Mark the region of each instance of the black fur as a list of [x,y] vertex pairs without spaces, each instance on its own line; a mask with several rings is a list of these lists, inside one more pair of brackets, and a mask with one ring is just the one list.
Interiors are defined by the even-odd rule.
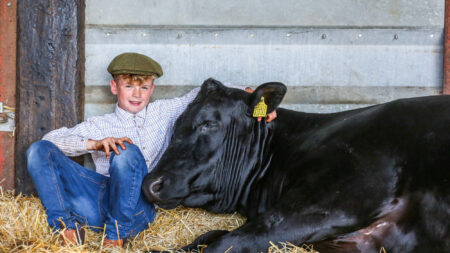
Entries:
[[286,90],[285,86],[279,83],[270,83],[260,87],[252,94],[223,86],[220,82],[210,79],[204,83],[198,96],[177,121],[171,143],[157,166],[143,181],[143,191],[147,198],[164,208],[173,208],[180,204],[190,207],[201,207],[214,212],[240,212],[248,217],[248,222],[237,230],[227,233],[213,233],[212,240],[206,235],[201,239],[210,242],[203,252],[224,252],[232,245],[231,252],[253,252],[266,251],[270,241],[275,243],[288,241],[296,244],[311,243],[322,252],[379,252],[382,246],[390,253],[425,252],[450,252],[450,96],[435,96],[404,99],[365,108],[330,114],[314,114],[298,112],[277,108],[278,118],[271,123],[258,122],[248,114],[264,95],[273,109],[279,104]]

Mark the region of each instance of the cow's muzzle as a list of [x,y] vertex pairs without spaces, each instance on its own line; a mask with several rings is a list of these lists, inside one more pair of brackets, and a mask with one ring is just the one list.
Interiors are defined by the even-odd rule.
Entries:
[[161,201],[160,196],[160,190],[162,186],[163,182],[162,177],[155,178],[151,178],[146,176],[142,184],[142,189],[146,198],[151,202],[155,203],[159,203]]

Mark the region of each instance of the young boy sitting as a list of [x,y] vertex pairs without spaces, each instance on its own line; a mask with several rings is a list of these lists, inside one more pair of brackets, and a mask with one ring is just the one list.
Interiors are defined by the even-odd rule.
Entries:
[[[32,144],[27,152],[28,170],[32,178],[40,198],[46,210],[48,223],[53,229],[62,231],[63,244],[72,243],[82,243],[84,239],[84,231],[79,225],[87,225],[94,230],[106,227],[104,246],[123,246],[125,239],[147,228],[155,216],[155,207],[145,199],[141,193],[141,183],[144,177],[157,163],[167,147],[172,134],[173,123],[198,93],[198,88],[179,98],[160,100],[148,103],[154,90],[154,80],[163,74],[161,67],[156,61],[144,55],[135,53],[124,53],[114,58],[108,67],[108,71],[114,79],[109,82],[112,94],[116,95],[118,101],[114,113],[93,117],[71,128],[64,127],[47,133],[42,140]],[[77,156],[90,152],[96,166],[96,171],[89,170],[72,161],[68,156]],[[269,115],[269,122],[274,115]]]

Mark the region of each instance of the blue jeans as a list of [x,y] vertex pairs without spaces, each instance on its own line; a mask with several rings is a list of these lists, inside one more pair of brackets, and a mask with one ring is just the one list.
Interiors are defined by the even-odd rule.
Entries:
[[106,238],[112,240],[132,236],[147,228],[149,223],[153,221],[155,214],[155,206],[148,202],[141,193],[141,184],[144,177],[147,173],[147,167],[143,156],[138,147],[134,145],[126,143],[126,149],[122,150],[119,145],[120,155],[111,154],[109,171],[110,178],[83,167],[70,159],[52,143],[48,141],[41,140],[31,145],[27,152],[28,169],[43,205],[46,210],[48,223],[53,229],[57,230],[65,226],[70,229],[75,229],[77,224],[88,225],[92,230],[99,231],[106,225]]

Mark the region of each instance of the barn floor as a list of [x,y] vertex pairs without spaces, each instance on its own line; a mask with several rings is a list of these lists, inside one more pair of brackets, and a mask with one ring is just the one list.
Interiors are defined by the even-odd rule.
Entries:
[[[101,248],[103,234],[88,230],[86,243],[82,246],[70,246],[62,247],[57,234],[53,233],[47,224],[44,210],[38,198],[34,197],[28,197],[21,195],[15,196],[10,192],[4,192],[0,186],[0,252],[107,252],[111,251],[118,252],[142,252],[150,250],[174,249],[186,245],[198,236],[210,230],[221,229],[233,230],[245,223],[245,218],[237,214],[225,215],[212,214],[200,209],[191,209],[180,207],[173,210],[159,210],[156,218],[149,228],[128,241],[124,250],[115,249],[113,250]],[[283,243],[283,248],[272,246],[267,251],[283,253],[287,252],[300,253],[315,252]]]

